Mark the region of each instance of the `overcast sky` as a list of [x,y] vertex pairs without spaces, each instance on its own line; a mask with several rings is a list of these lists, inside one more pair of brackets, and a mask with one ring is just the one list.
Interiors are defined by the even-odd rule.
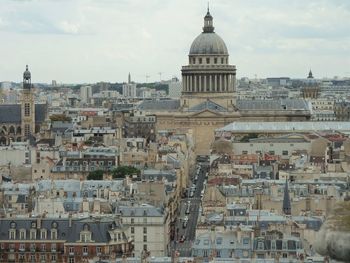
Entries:
[[[131,72],[132,79],[139,82],[144,82],[149,74],[149,81],[159,80],[162,71],[162,80],[181,75],[181,66],[187,64],[187,55],[193,39],[201,32],[207,4],[204,0],[14,0],[0,0],[0,81],[20,81],[26,64],[31,68],[33,82],[50,82],[54,79],[59,83],[83,83],[103,81],[117,82],[126,81],[128,72]],[[230,54],[230,63],[236,65],[238,77],[275,77],[280,76],[305,77],[309,69],[313,70],[315,77],[350,76],[350,1],[344,0],[210,0],[210,11],[214,18],[215,31],[224,39]]]

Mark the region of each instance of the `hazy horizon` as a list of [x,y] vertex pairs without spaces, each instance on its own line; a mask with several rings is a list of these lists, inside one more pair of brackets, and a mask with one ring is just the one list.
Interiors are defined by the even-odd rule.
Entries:
[[[207,2],[200,0],[187,1],[153,0],[144,1],[140,0],[62,0],[58,1],[48,0],[2,0],[0,11],[0,53],[2,60],[0,67],[0,81],[9,81],[20,82],[27,63],[32,73],[32,82],[37,83],[50,83],[54,79],[58,83],[77,84],[102,82],[125,82],[130,71],[134,82],[146,82],[146,75],[150,76],[148,82],[160,81],[159,71],[163,80],[176,76],[181,80],[181,66],[186,65],[188,61],[188,51],[193,40],[201,33]],[[212,0],[210,4],[210,11],[214,18],[215,32],[223,38],[228,48],[230,56],[230,64],[237,65],[237,78],[245,77],[254,78],[279,77],[304,78],[311,67],[316,78],[350,77],[350,59],[348,55],[350,51],[350,20],[350,2],[343,0],[304,1],[298,0],[292,2],[272,0],[262,1],[254,0],[250,1]]]

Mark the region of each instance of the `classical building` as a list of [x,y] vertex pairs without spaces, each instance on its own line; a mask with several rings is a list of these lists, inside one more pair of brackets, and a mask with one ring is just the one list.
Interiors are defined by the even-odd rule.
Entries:
[[47,104],[35,104],[34,99],[33,87],[31,83],[31,74],[26,65],[26,69],[23,75],[23,88],[21,96],[21,104],[7,104],[0,105],[0,145],[9,145],[11,141],[23,141],[27,140],[31,136],[35,136],[40,130],[41,125],[43,124],[46,118],[47,114]]
[[157,119],[156,126],[156,131],[175,131],[179,129],[186,129],[192,132],[194,140],[196,154],[208,154],[210,150],[210,146],[214,139],[214,130],[236,121],[302,121],[310,118],[310,110],[308,105],[304,100],[288,99],[282,99],[265,101],[261,100],[235,100],[236,67],[229,64],[229,54],[225,43],[222,38],[214,32],[213,19],[208,9],[207,13],[204,18],[204,25],[202,33],[194,40],[191,46],[189,54],[189,64],[182,67],[182,92],[180,100],[161,100],[143,101],[138,107],[138,109],[155,115]]

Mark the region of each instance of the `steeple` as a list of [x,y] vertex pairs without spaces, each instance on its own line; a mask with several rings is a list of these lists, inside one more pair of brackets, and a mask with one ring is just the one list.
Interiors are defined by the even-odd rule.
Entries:
[[287,215],[291,215],[291,206],[289,192],[288,185],[288,181],[286,177],[286,180],[284,190],[283,205],[282,209],[284,214]]
[[311,69],[310,70],[307,78],[309,79],[313,79],[313,75]]
[[209,8],[209,2],[208,4],[207,13],[204,18],[204,23],[203,32],[206,33],[213,33],[214,31],[213,22],[213,18],[210,13]]
[[28,69],[28,65],[26,65],[26,69],[24,73],[23,74],[23,88],[26,89],[31,89],[31,74],[29,70]]
[[132,83],[131,82],[131,75],[129,71],[128,78],[128,84]]

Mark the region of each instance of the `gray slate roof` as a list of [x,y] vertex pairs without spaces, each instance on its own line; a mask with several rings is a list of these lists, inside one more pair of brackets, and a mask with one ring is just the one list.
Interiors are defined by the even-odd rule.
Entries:
[[123,217],[145,217],[143,216],[152,217],[163,217],[163,215],[160,208],[159,208],[146,204],[139,206],[121,206],[116,209],[116,213],[120,213]]
[[310,110],[309,107],[308,103],[304,100],[300,99],[280,99],[278,100],[237,100],[236,105],[239,110]]
[[[44,218],[41,222],[41,228],[48,230],[52,230],[54,221],[57,225],[57,240],[65,240],[68,242],[74,242],[80,239],[80,233],[83,229],[85,224],[87,224],[89,229],[92,233],[91,239],[98,243],[101,242],[101,243],[108,242],[110,238],[108,231],[112,229],[112,226],[116,228],[117,226],[114,220],[110,218],[105,218],[98,220],[88,218],[82,219],[72,219],[72,224],[69,228],[69,218],[62,218],[48,219]],[[32,227],[32,223],[37,223],[37,218],[14,218],[0,219],[0,240],[8,240],[9,236],[9,231],[8,231],[11,227],[11,222],[14,222],[16,224],[17,236],[18,238],[20,229],[26,229],[26,240],[30,240],[30,230]],[[36,240],[40,240],[40,230],[41,229],[37,228]],[[47,239],[51,239],[51,231],[47,231]]]
[[[10,104],[6,105],[0,105],[0,123],[14,123],[18,124],[21,123],[21,105],[19,104]],[[44,122],[47,114],[47,105],[45,104],[36,104],[35,107],[35,121],[36,123],[40,123]]]
[[180,106],[180,100],[146,100],[136,107],[140,110],[159,111],[163,111],[167,110],[168,111],[172,111],[177,110]]

